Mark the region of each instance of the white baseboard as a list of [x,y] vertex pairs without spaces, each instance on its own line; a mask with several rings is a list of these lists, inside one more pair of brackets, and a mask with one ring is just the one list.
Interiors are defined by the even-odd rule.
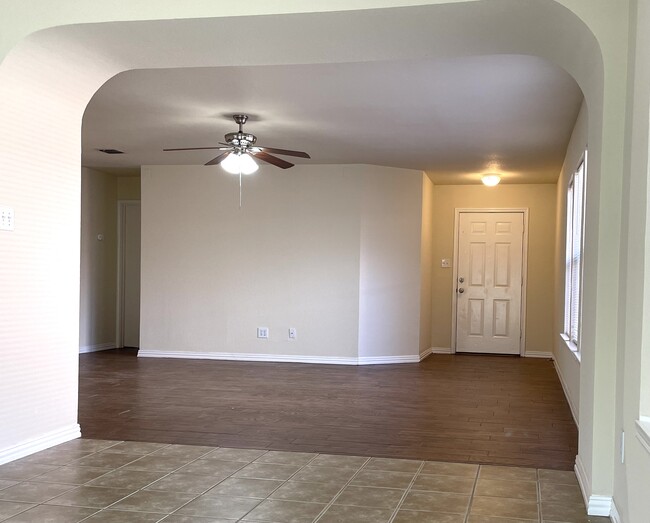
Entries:
[[107,343],[96,344],[92,345],[80,346],[79,351],[80,354],[95,352],[113,349],[117,347],[114,342],[109,342]]
[[622,519],[619,512],[618,511],[615,503],[613,499],[612,501],[611,506],[610,518],[613,523],[623,523]]
[[553,359],[553,355],[552,352],[536,351],[527,351],[524,353],[524,357],[534,358]]
[[192,359],[222,360],[243,361],[270,362],[311,363],[329,364],[358,365],[358,358],[344,357],[333,357],[290,355],[280,355],[241,353],[203,352],[177,351],[165,351],[140,349],[137,357],[167,358]]
[[612,497],[608,496],[592,495],[589,499],[587,506],[587,514],[591,516],[610,516],[612,511]]
[[431,350],[431,354],[453,354],[453,352],[451,348],[441,347],[431,347],[430,352]]
[[81,433],[80,427],[77,423],[73,425],[59,430],[49,432],[38,437],[4,449],[0,449],[0,465],[4,464],[46,449],[51,447],[80,437]]
[[419,361],[422,361],[428,357],[432,354],[432,348],[430,348],[424,351],[425,352],[420,353],[419,357]]
[[581,459],[580,455],[576,456],[575,464],[574,468],[583,497],[586,506],[588,506],[589,497],[591,489],[590,481],[588,477],[583,463]]
[[137,357],[168,358],[193,359],[220,360],[243,361],[300,363],[325,364],[352,365],[365,365],[411,363],[418,363],[421,359],[420,355],[368,357],[343,357],[321,356],[289,355],[279,355],[244,353],[201,352],[179,351],[165,351],[140,349]]
[[578,417],[576,414],[577,411],[571,399],[565,379],[561,371],[554,354],[552,356],[554,366],[563,390],[566,399],[569,405],[572,416],[577,427],[579,427]]
[[609,516],[612,512],[613,498],[610,496],[595,495],[591,494],[591,486],[590,481],[587,475],[586,470],[579,454],[576,458],[575,468],[574,468],[583,497],[588,515],[599,516]]
[[358,365],[392,364],[413,363],[419,363],[421,359],[420,355],[406,355],[402,356],[391,356],[369,357],[358,357]]

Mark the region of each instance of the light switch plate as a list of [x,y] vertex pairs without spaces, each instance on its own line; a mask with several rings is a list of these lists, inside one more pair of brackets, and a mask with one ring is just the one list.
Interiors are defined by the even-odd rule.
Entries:
[[13,231],[15,226],[14,213],[14,209],[9,207],[4,206],[0,206],[0,230]]

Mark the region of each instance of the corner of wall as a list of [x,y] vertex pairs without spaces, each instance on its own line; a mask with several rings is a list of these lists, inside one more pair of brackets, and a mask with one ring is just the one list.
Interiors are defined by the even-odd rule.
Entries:
[[81,437],[81,430],[79,425],[76,423],[70,426],[43,434],[39,437],[28,440],[4,449],[0,449],[0,465],[13,461],[32,454],[52,447],[77,438]]
[[420,266],[420,337],[419,342],[421,359],[430,354],[432,322],[432,281],[433,259],[433,193],[434,187],[433,183],[427,174],[423,172],[422,177],[421,212]]

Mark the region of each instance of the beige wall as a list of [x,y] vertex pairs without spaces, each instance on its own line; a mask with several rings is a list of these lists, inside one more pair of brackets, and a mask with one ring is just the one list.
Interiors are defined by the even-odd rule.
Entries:
[[[91,169],[83,168],[81,182],[81,266],[80,289],[80,326],[79,341],[80,351],[89,351],[114,347],[115,339],[116,295],[116,279],[117,211],[116,207],[117,187],[115,176]],[[104,240],[97,239],[100,234]]]
[[141,190],[140,186],[141,180],[140,176],[117,176],[117,200],[140,200],[141,194]]
[[[344,363],[350,359],[419,354],[420,254],[419,250],[422,172],[366,166],[297,166],[287,173],[272,167],[262,167],[256,175],[243,178],[243,208],[238,208],[238,180],[219,169],[191,166],[147,166],[142,168],[142,271],[141,340],[143,352],[174,353],[268,354],[312,358],[341,358]],[[270,339],[262,340],[256,338],[257,326],[269,327]],[[297,328],[297,340],[288,340],[288,328]]]
[[359,340],[358,349],[360,358],[369,358],[420,355],[420,253],[422,198],[422,180],[425,176],[420,172],[370,166],[355,167],[361,176],[360,201],[353,203],[360,218],[359,245],[354,247],[359,253]]
[[453,279],[452,268],[441,268],[441,258],[453,259],[455,208],[529,208],[527,300],[526,305],[526,351],[551,353],[553,343],[552,335],[554,299],[553,282],[555,218],[555,185],[549,184],[533,185],[500,185],[492,188],[483,186],[435,186],[433,201],[434,238],[432,288],[432,346],[439,348],[451,348]]

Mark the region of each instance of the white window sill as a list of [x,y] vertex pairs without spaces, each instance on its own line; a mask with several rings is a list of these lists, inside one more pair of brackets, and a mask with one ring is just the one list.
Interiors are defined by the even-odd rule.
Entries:
[[564,334],[560,334],[560,337],[569,351],[570,351],[579,363],[581,362],[581,355],[576,344],[570,341],[570,338]]
[[640,420],[636,420],[637,437],[640,441],[642,445],[649,454],[650,452],[650,417],[641,416]]

